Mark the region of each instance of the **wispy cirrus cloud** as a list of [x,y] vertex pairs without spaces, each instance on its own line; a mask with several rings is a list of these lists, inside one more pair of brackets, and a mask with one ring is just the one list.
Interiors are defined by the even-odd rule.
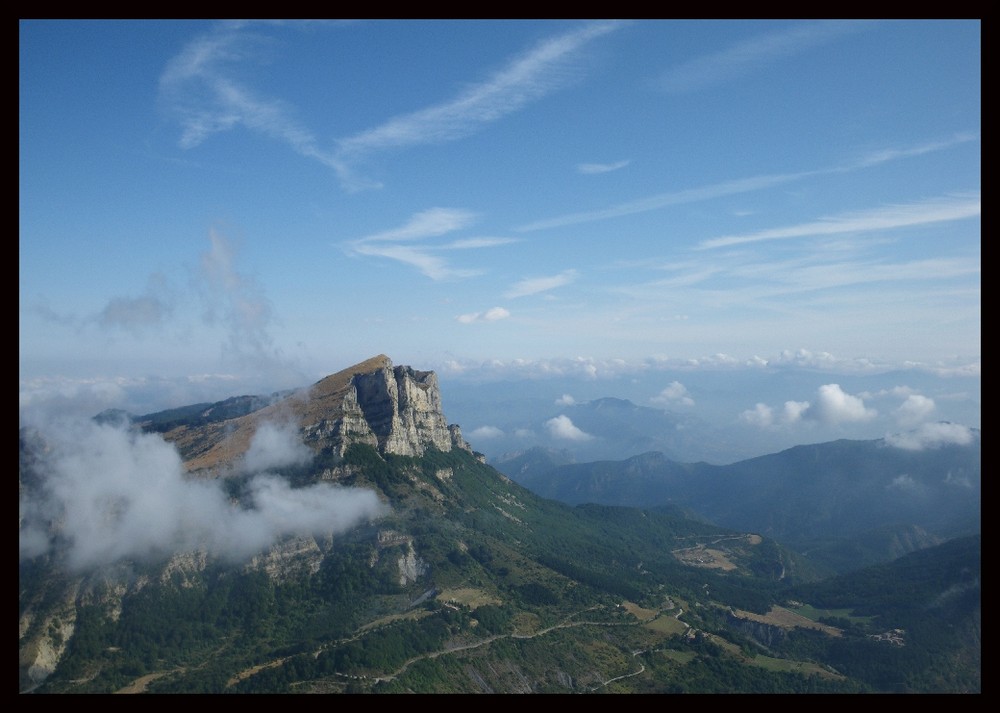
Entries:
[[237,67],[256,60],[267,38],[251,29],[257,24],[241,23],[222,23],[212,31],[194,39],[168,62],[159,80],[159,100],[162,107],[179,121],[182,131],[179,144],[184,149],[195,148],[214,134],[234,129],[240,126],[284,143],[297,153],[334,169],[344,182],[352,176],[346,165],[331,151],[323,147],[318,137],[296,119],[294,108],[283,100],[262,95],[238,79]]
[[832,248],[829,242],[802,241],[788,246],[787,259],[777,260],[763,249],[756,254],[748,249],[695,252],[695,259],[653,266],[668,273],[668,277],[644,282],[636,281],[636,269],[627,267],[626,280],[607,289],[637,300],[661,305],[661,309],[676,309],[678,303],[756,311],[757,315],[779,310],[787,317],[802,320],[819,320],[832,309],[848,309],[858,318],[901,319],[940,319],[971,318],[978,313],[979,294],[978,281],[982,268],[979,254],[945,255],[905,260],[898,250],[883,251],[883,245],[866,237]]
[[441,244],[428,244],[420,241],[430,238],[436,238],[471,226],[477,218],[475,213],[461,209],[435,207],[415,214],[402,226],[373,234],[345,243],[346,250],[354,254],[392,259],[414,267],[433,280],[468,277],[481,274],[481,270],[452,268],[445,258],[434,253],[438,251],[478,249],[503,245],[516,241],[518,239],[498,237],[477,237],[460,239]]
[[473,277],[482,271],[467,269],[457,269],[450,267],[445,259],[431,254],[424,248],[401,245],[392,245],[357,243],[352,246],[353,253],[375,257],[380,257],[398,261],[416,268],[426,276],[436,281],[453,278]]
[[178,144],[186,150],[200,145],[212,135],[242,127],[284,143],[301,156],[315,160],[334,170],[343,187],[349,190],[381,187],[377,182],[359,176],[354,166],[368,155],[385,150],[452,141],[464,138],[566,85],[576,74],[571,67],[586,44],[623,26],[623,22],[592,22],[542,41],[512,59],[497,72],[446,101],[390,119],[374,127],[337,141],[319,137],[296,117],[296,108],[282,99],[264,95],[241,78],[243,65],[257,60],[270,39],[258,31],[266,25],[256,22],[227,22],[194,39],[167,63],[159,82],[159,100],[164,109],[180,123],[182,133]]
[[576,168],[579,173],[587,175],[600,174],[615,171],[625,167],[630,164],[630,160],[623,160],[613,163],[579,163]]
[[403,241],[414,240],[443,235],[467,227],[475,222],[476,216],[473,212],[461,209],[435,207],[416,213],[403,226],[385,231],[369,235],[361,239],[361,242]]
[[967,193],[944,196],[915,203],[882,207],[864,211],[823,218],[812,222],[780,228],[769,229],[741,235],[724,236],[703,241],[697,246],[702,250],[765,241],[892,229],[974,217],[981,214],[981,201],[979,191]]
[[873,166],[899,159],[922,155],[936,151],[947,149],[960,144],[978,140],[979,134],[971,132],[959,132],[948,139],[930,142],[912,147],[881,149],[870,153],[853,162],[846,164],[841,170],[846,171]]
[[459,315],[456,319],[459,323],[466,324],[485,322],[495,322],[510,317],[510,313],[507,309],[498,306],[489,309],[483,312],[476,312]]
[[450,141],[466,137],[482,126],[496,121],[519,110],[532,101],[540,98],[566,83],[568,64],[587,43],[619,28],[620,22],[594,22],[566,33],[546,39],[527,51],[513,58],[506,66],[484,81],[470,87],[452,99],[393,119],[338,142],[340,156],[353,158],[371,152],[394,148]]
[[519,232],[529,232],[605,220],[657,210],[676,205],[688,204],[767,189],[813,177],[849,172],[946,149],[978,139],[978,135],[970,133],[959,133],[945,140],[929,142],[915,146],[874,151],[858,159],[834,166],[792,173],[766,174],[731,180],[694,188],[665,192],[596,210],[578,212],[532,222],[515,228]]
[[868,23],[852,21],[823,21],[794,25],[788,28],[750,38],[719,52],[695,58],[670,69],[661,76],[657,84],[663,90],[669,93],[681,93],[732,80],[759,70],[774,62],[818,47],[865,28]]
[[469,249],[474,249],[504,245],[521,241],[517,238],[493,237],[474,237],[456,240],[450,243],[443,245],[442,249],[458,250]]
[[691,189],[663,193],[599,210],[581,212],[533,222],[516,228],[520,232],[529,232],[538,230],[590,222],[656,210],[670,206],[696,202],[731,195],[759,190],[798,180],[817,173],[813,171],[800,173],[763,175],[729,181]]
[[395,118],[337,142],[336,161],[344,168],[340,178],[347,188],[363,187],[372,183],[356,179],[349,167],[357,164],[370,154],[392,149],[454,141],[471,135],[483,127],[519,110],[566,84],[572,74],[570,65],[585,45],[597,38],[619,29],[621,22],[591,22],[578,29],[544,40],[525,52],[515,57],[497,72],[482,82],[474,84],[454,98]]
[[510,298],[520,297],[547,291],[566,285],[574,281],[577,277],[577,270],[570,269],[556,275],[551,276],[525,279],[520,281],[514,285],[505,293],[505,297]]

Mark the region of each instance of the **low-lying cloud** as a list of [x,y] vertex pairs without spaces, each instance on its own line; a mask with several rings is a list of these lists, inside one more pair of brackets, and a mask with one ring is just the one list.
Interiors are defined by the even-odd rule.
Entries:
[[244,468],[250,472],[257,472],[269,469],[306,464],[312,459],[312,451],[300,441],[296,427],[292,424],[281,425],[265,422],[259,426],[244,457]]
[[891,445],[906,450],[921,450],[937,448],[947,445],[969,445],[975,436],[970,428],[962,425],[944,422],[922,424],[918,429],[902,433],[886,435],[885,441]]
[[45,447],[20,498],[19,554],[24,559],[63,549],[70,569],[81,570],[127,558],[150,560],[200,548],[221,558],[239,561],[267,548],[284,536],[340,533],[385,514],[386,507],[372,490],[345,488],[323,483],[295,489],[285,479],[265,472],[252,473],[259,468],[307,462],[286,428],[262,427],[243,465],[251,472],[239,505],[226,493],[220,480],[188,480],[178,451],[158,435],[141,433],[87,421],[45,428],[41,432]]
[[546,428],[551,437],[578,442],[592,440],[594,437],[575,426],[570,418],[564,415],[560,415],[551,419],[546,422]]

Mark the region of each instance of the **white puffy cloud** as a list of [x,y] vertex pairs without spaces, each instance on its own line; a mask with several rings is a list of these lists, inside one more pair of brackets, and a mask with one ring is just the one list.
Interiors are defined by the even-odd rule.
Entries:
[[885,439],[887,443],[898,448],[909,450],[921,450],[940,447],[946,445],[967,445],[973,441],[974,435],[971,429],[962,425],[944,422],[924,423],[918,429],[904,433],[886,435]]
[[895,410],[894,415],[900,426],[906,428],[911,428],[925,421],[935,409],[935,402],[930,398],[917,394],[908,394],[903,404]]
[[568,394],[563,394],[561,397],[555,400],[556,405],[564,406],[568,406],[576,404],[576,401],[572,395]]
[[844,392],[838,384],[827,384],[819,387],[816,402],[806,409],[804,415],[827,424],[834,424],[869,420],[877,416],[877,411],[867,408],[861,398]]
[[694,401],[691,397],[686,387],[678,381],[673,381],[656,396],[651,398],[652,402],[666,405],[673,404],[680,404],[690,406],[694,405]]
[[744,410],[740,415],[740,420],[755,426],[766,427],[773,425],[774,417],[773,411],[770,407],[763,403],[758,402],[753,410]]
[[810,407],[810,403],[806,401],[792,401],[790,400],[785,402],[783,412],[784,422],[793,423],[801,419]]
[[809,402],[803,401],[786,401],[780,413],[780,419],[775,413],[774,409],[763,403],[757,403],[754,409],[745,411],[740,414],[740,420],[762,428],[767,428],[778,423],[789,424],[798,422],[808,410],[810,406]]
[[573,424],[572,420],[568,417],[564,415],[560,415],[546,422],[546,427],[550,435],[555,438],[574,441],[587,441],[593,439],[592,435],[586,433]]
[[469,438],[476,439],[489,439],[502,437],[505,435],[503,430],[497,427],[489,425],[485,425],[472,430],[468,435]]
[[846,422],[867,421],[873,419],[877,414],[876,410],[865,407],[862,397],[845,393],[838,384],[828,384],[819,387],[815,402],[789,400],[785,402],[779,417],[773,408],[763,403],[758,403],[754,409],[745,411],[740,414],[740,420],[759,427],[769,427],[778,423],[793,424],[806,419],[818,421],[827,425],[835,425]]

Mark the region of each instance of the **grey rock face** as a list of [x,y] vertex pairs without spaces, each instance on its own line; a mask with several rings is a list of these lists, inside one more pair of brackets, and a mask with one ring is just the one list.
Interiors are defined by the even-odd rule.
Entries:
[[418,372],[407,366],[392,367],[388,365],[371,373],[355,375],[353,382],[357,396],[357,401],[371,430],[376,436],[379,450],[384,453],[413,456],[421,456],[427,447],[433,446],[445,452],[452,449],[452,438],[441,409],[440,393],[436,375],[432,372]]
[[327,412],[319,422],[302,424],[306,440],[320,447],[323,439],[341,454],[353,443],[364,443],[374,447],[384,454],[420,456],[430,447],[446,452],[456,448],[472,451],[456,425],[448,425],[442,411],[440,391],[436,374],[431,371],[417,371],[408,366],[394,366],[385,356],[363,362],[364,371],[352,373],[344,391],[338,420],[331,420]]

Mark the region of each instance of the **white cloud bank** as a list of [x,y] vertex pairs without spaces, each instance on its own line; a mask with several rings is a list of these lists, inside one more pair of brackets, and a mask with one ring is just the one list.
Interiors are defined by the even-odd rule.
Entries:
[[[231,501],[219,481],[188,480],[178,451],[157,435],[138,433],[88,421],[45,428],[43,438],[47,448],[37,465],[38,484],[23,490],[20,501],[19,556],[31,557],[65,547],[68,567],[78,570],[111,563],[123,558],[151,559],[200,548],[225,559],[241,560],[271,546],[284,536],[343,532],[387,512],[374,491],[320,484],[294,490],[285,479],[261,472],[248,481],[241,506]],[[286,428],[265,428],[253,442],[245,466],[282,465],[303,461],[303,453]]]

